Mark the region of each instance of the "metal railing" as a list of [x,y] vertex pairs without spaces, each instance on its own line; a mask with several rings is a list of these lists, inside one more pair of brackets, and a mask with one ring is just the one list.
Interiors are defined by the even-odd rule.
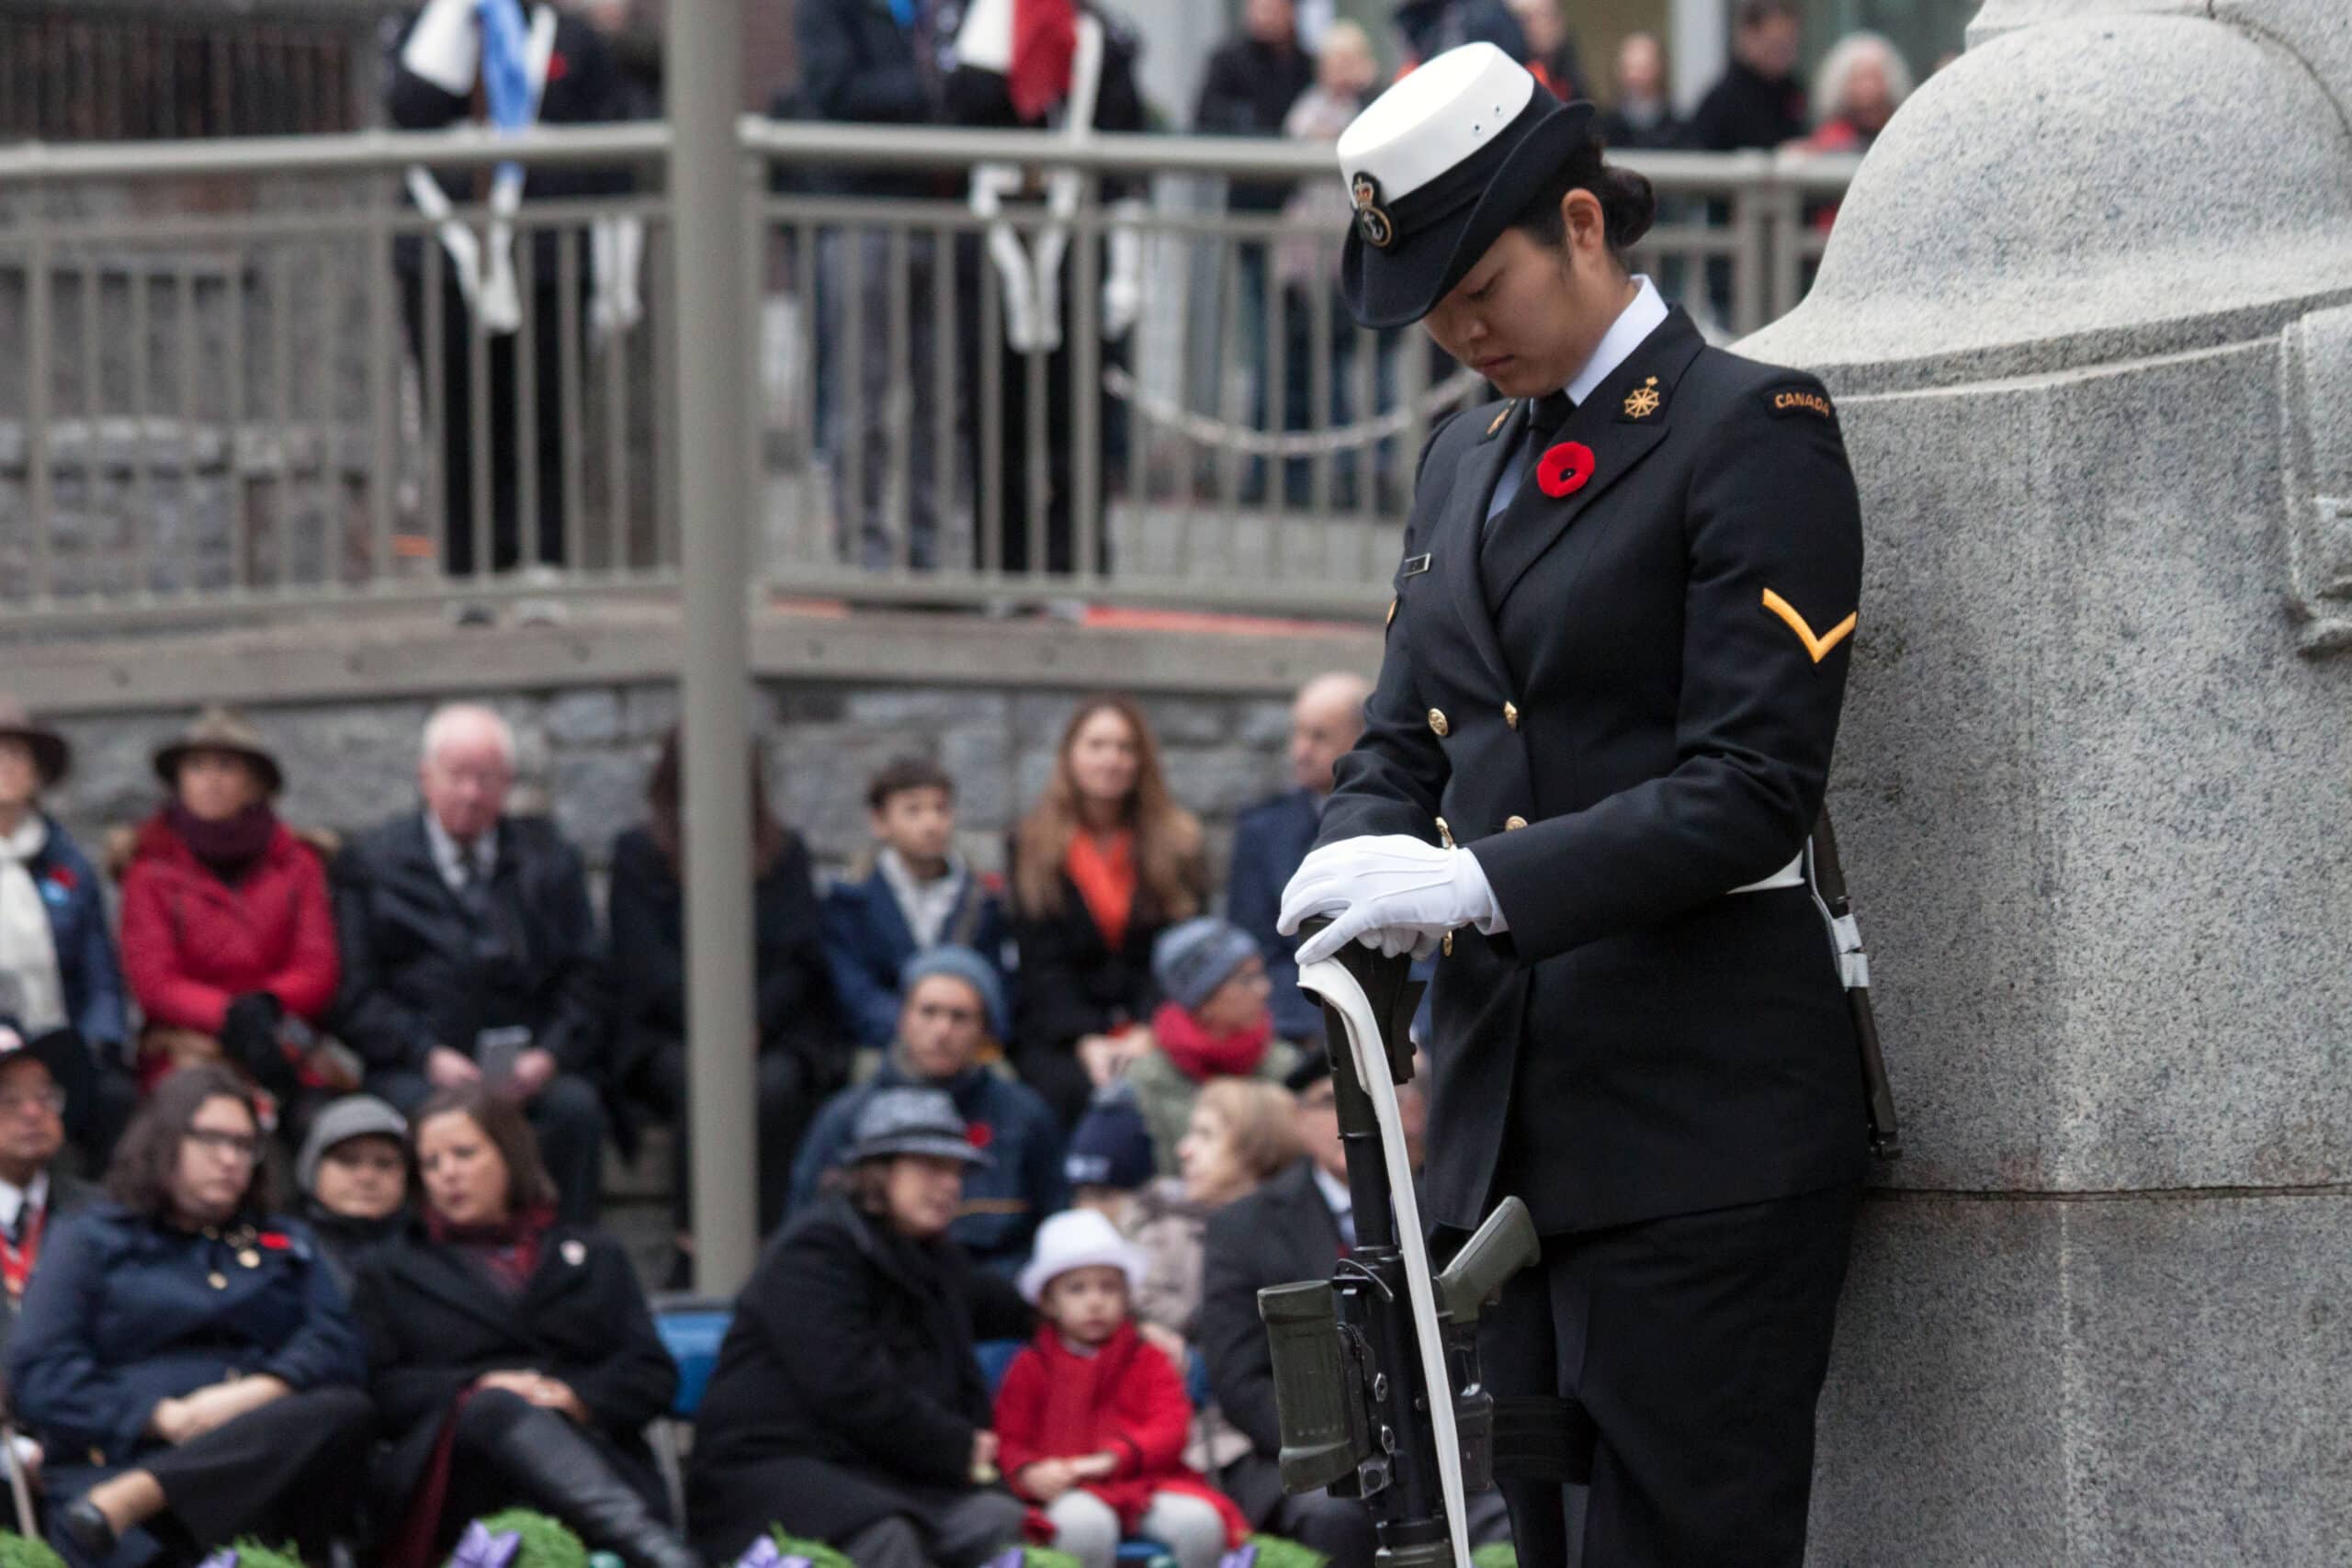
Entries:
[[[954,604],[1071,599],[1272,613],[1357,614],[1384,603],[1418,446],[1435,419],[1478,389],[1415,334],[1357,330],[1336,299],[1340,224],[1327,214],[1227,210],[1225,182],[1333,184],[1324,147],[1203,138],[961,132],[744,120],[739,130],[742,259],[736,363],[681,367],[666,310],[674,214],[661,180],[667,130],[642,124],[495,137],[474,131],[0,151],[0,606],[9,626],[72,630],[130,619],[515,594],[673,592],[679,556],[673,390],[680,374],[725,378],[743,413],[753,575],[776,593]],[[1631,155],[1659,190],[1662,218],[1636,258],[1721,337],[1752,330],[1795,303],[1822,246],[1821,208],[1844,188],[1854,159]],[[411,165],[457,171],[460,191],[501,160],[615,172],[619,195],[526,204],[515,224],[515,327],[485,333],[434,226],[405,196]],[[967,199],[975,168],[1009,169],[1001,213],[984,220]],[[1142,308],[1114,339],[1102,326],[1132,276]],[[642,244],[635,310],[612,257]],[[1061,209],[1043,199],[1038,169],[1070,170]],[[896,177],[907,195],[840,194],[872,176]],[[456,216],[481,237],[488,214],[460,203]]]

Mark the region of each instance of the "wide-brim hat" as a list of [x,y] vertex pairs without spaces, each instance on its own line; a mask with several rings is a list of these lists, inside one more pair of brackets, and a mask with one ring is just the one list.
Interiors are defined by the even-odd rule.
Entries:
[[876,1091],[856,1114],[844,1163],[854,1165],[875,1159],[910,1156],[944,1158],[976,1166],[991,1164],[990,1156],[972,1143],[968,1127],[945,1090],[894,1086]]
[[71,770],[71,747],[62,735],[40,727],[17,699],[0,694],[0,739],[14,739],[28,746],[44,789],[54,785]]
[[87,1107],[96,1072],[89,1049],[75,1032],[64,1028],[28,1037],[13,1019],[0,1019],[0,1072],[20,1060],[37,1060],[44,1066],[66,1099],[61,1118],[70,1134],[78,1128],[80,1113]]
[[205,708],[180,735],[157,750],[153,761],[156,773],[166,785],[176,785],[178,768],[190,753],[200,750],[220,751],[242,757],[254,766],[267,794],[275,796],[283,788],[283,770],[258,729],[232,709],[217,705]]
[[1054,1279],[1076,1269],[1099,1266],[1118,1268],[1125,1276],[1131,1296],[1141,1289],[1147,1264],[1140,1249],[1122,1236],[1107,1217],[1093,1209],[1075,1209],[1049,1217],[1038,1229],[1032,1256],[1018,1276],[1017,1286],[1023,1299],[1035,1306]]
[[1337,144],[1340,171],[1356,209],[1341,256],[1342,294],[1353,318],[1363,327],[1382,330],[1418,322],[1456,286],[1544,185],[1587,139],[1596,108],[1586,101],[1563,104],[1520,64],[1491,44],[1476,42],[1439,54],[1385,92],[1352,122]]

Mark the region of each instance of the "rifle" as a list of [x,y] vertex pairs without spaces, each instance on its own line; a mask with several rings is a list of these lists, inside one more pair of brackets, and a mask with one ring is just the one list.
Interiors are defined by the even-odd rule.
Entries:
[[1476,1331],[1478,1316],[1510,1276],[1537,1260],[1539,1246],[1529,1212],[1518,1197],[1506,1198],[1442,1272],[1431,1272],[1397,1112],[1396,1089],[1413,1075],[1408,1027],[1423,987],[1410,978],[1408,964],[1353,944],[1337,957],[1306,967],[1299,983],[1322,1001],[1357,1241],[1330,1278],[1261,1291],[1260,1314],[1269,1327],[1283,1445],[1279,1463],[1285,1490],[1295,1494],[1328,1487],[1335,1495],[1362,1497],[1374,1514],[1382,1568],[1469,1568],[1464,1500],[1492,1480],[1496,1404],[1481,1382]]
[[1831,937],[1858,1039],[1867,1112],[1870,1150],[1874,1158],[1890,1162],[1901,1156],[1901,1144],[1896,1112],[1871,999],[1868,959],[1854,915],[1829,814],[1824,807],[1809,845],[1814,892],[1830,926]]

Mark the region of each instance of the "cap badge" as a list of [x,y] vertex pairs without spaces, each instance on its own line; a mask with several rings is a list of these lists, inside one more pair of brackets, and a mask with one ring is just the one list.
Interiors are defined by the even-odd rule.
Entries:
[[1565,497],[1582,488],[1592,477],[1596,464],[1595,454],[1583,443],[1565,442],[1555,446],[1544,453],[1537,468],[1537,481],[1544,493],[1555,499]]
[[1376,248],[1385,249],[1394,243],[1395,233],[1391,220],[1379,204],[1380,193],[1377,180],[1368,174],[1358,173],[1351,183],[1351,198],[1356,210],[1356,223],[1359,233],[1365,243]]
[[1645,386],[1634,389],[1624,400],[1623,409],[1625,415],[1634,419],[1645,418],[1657,412],[1662,400],[1656,388],[1657,377],[1650,377]]

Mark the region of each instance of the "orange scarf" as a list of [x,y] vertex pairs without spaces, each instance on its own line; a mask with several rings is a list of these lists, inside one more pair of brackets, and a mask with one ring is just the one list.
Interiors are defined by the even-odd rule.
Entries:
[[1073,835],[1065,866],[1110,951],[1123,951],[1137,888],[1133,829],[1120,829],[1102,840],[1082,829]]

